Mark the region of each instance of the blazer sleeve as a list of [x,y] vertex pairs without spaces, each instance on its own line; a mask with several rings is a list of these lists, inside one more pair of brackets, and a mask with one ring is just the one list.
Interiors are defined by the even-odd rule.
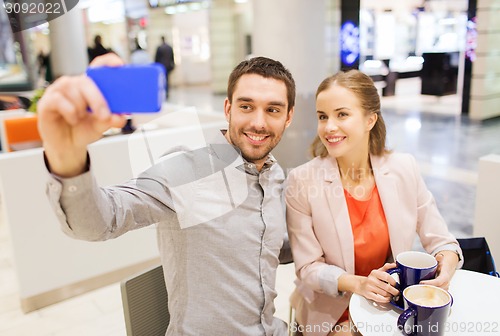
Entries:
[[323,249],[314,232],[312,211],[308,193],[308,189],[316,187],[298,176],[296,169],[289,174],[286,186],[285,198],[286,202],[286,215],[288,232],[297,276],[301,283],[297,287],[308,301],[313,301],[312,297],[313,293],[308,293],[311,289],[314,291],[327,294],[331,296],[338,296],[343,294],[338,291],[338,278],[347,271],[334,265],[330,265],[326,263]]
[[450,233],[446,224],[438,209],[434,198],[432,194],[428,189],[419,171],[415,158],[411,156],[412,169],[415,173],[417,188],[417,232],[420,238],[422,244],[426,251],[435,256],[439,251],[448,250],[456,252],[459,258],[458,268],[462,267],[463,263],[463,256],[462,251],[455,237]]

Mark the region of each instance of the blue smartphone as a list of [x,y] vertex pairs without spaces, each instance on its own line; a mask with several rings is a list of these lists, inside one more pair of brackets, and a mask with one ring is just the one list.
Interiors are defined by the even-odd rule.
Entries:
[[125,65],[117,67],[111,67],[105,66],[88,68],[86,72],[88,77],[92,79],[99,88],[107,102],[112,113],[122,114],[127,113],[155,113],[161,110],[162,103],[165,97],[165,75],[163,67],[159,64],[154,63],[149,65]]

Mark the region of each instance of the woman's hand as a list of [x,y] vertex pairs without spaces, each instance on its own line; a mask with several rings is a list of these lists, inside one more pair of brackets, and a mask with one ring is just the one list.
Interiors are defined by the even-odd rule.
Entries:
[[439,251],[435,256],[438,263],[437,272],[437,278],[430,280],[421,281],[421,284],[433,285],[439,287],[443,289],[448,290],[450,282],[455,272],[459,259],[457,253],[453,251]]
[[383,303],[389,302],[393,296],[399,295],[399,291],[395,287],[397,282],[386,271],[397,266],[393,263],[386,263],[383,267],[371,271],[371,272],[367,277],[345,274],[339,277],[339,290],[344,291],[349,291],[355,293],[373,301]]

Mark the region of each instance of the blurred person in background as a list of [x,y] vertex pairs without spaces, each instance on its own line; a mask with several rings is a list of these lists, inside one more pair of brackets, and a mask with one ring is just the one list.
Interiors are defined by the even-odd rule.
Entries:
[[175,66],[174,52],[172,48],[166,41],[165,37],[163,35],[161,38],[161,44],[157,48],[155,56],[155,62],[163,65],[165,69],[166,83],[166,98],[168,98],[169,90],[169,79],[170,73],[174,70]]

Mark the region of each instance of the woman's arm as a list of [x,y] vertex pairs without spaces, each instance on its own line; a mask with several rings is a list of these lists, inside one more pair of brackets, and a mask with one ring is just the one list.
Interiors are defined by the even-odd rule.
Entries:
[[434,197],[428,189],[418,169],[415,159],[412,156],[412,162],[417,182],[417,231],[423,246],[427,252],[435,256],[438,263],[437,277],[435,279],[421,282],[447,289],[456,269],[461,267],[463,263],[463,257],[461,249],[455,237],[449,232],[448,228],[437,207]]
[[298,176],[297,171],[292,171],[289,175],[286,184],[285,192],[287,225],[289,238],[296,270],[297,277],[309,288],[317,292],[324,293],[332,296],[336,296],[341,294],[338,289],[338,278],[347,271],[337,266],[326,263],[323,249],[315,234],[313,226],[313,220],[308,191],[308,181],[302,179]]

